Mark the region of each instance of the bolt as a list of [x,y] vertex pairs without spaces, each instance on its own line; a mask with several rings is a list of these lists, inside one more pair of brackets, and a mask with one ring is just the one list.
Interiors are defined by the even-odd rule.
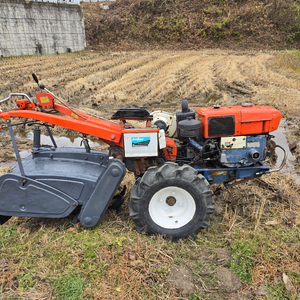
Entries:
[[174,206],[176,202],[176,198],[171,196],[170,196],[166,198],[166,203],[170,206]]
[[115,138],[114,134],[113,136],[112,134],[111,139],[114,140]]
[[117,177],[119,174],[119,170],[115,168],[113,170],[112,168],[111,174],[113,177]]

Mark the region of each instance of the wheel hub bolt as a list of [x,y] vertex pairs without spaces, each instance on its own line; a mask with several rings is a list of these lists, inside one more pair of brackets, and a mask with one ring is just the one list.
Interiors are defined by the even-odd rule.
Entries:
[[166,199],[166,203],[170,206],[174,206],[176,202],[176,198],[172,196],[168,196]]

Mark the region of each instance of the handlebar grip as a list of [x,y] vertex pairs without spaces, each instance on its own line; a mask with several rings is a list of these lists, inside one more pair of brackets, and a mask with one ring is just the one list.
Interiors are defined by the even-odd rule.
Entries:
[[32,73],[32,76],[35,82],[38,84],[39,81],[38,80],[37,75],[36,77],[35,73]]

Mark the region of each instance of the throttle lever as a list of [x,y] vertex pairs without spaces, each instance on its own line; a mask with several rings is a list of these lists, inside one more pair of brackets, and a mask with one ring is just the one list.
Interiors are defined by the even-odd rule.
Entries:
[[32,73],[32,76],[34,80],[38,85],[39,82],[37,76],[36,77],[35,73]]
[[32,73],[32,76],[34,80],[38,85],[40,89],[45,89],[45,85],[44,84],[40,84],[39,86],[39,81],[35,73]]

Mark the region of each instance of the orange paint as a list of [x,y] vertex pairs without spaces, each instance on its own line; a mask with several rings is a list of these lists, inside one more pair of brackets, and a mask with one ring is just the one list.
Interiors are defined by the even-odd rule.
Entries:
[[37,98],[39,102],[38,106],[42,107],[44,109],[53,109],[54,98],[51,94],[47,93],[38,93],[37,95],[36,93],[36,98]]
[[166,138],[166,149],[163,153],[164,155],[169,161],[176,162],[177,150],[177,146],[174,140],[169,138]]
[[199,108],[196,110],[197,114],[197,119],[201,121],[201,125],[200,130],[201,134],[206,138],[210,138],[219,137],[218,135],[213,136],[209,136],[209,124],[211,119],[215,117],[219,117],[232,116],[234,119],[234,134],[230,134],[230,136],[265,134],[274,131],[278,128],[281,118],[282,114],[276,109],[272,107],[266,106],[231,106],[227,107],[223,107],[217,108],[212,107],[208,108]]

